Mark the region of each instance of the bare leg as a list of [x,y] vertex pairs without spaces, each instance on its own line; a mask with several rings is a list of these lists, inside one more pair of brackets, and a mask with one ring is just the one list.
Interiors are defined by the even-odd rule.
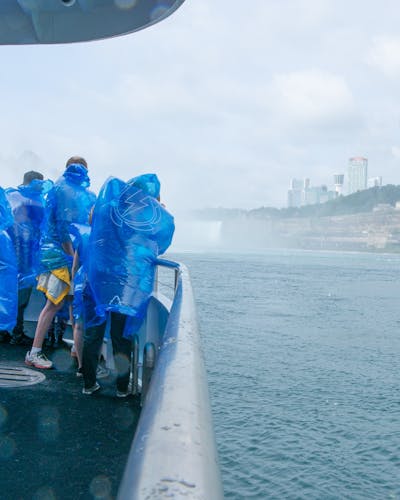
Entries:
[[53,319],[58,311],[62,308],[63,301],[57,305],[53,304],[49,299],[47,301],[39,316],[34,339],[32,346],[33,347],[41,349],[45,337]]
[[73,337],[75,349],[75,352],[77,356],[78,364],[78,368],[82,368],[82,362],[83,340],[83,328],[82,321],[78,320],[74,323],[73,333]]

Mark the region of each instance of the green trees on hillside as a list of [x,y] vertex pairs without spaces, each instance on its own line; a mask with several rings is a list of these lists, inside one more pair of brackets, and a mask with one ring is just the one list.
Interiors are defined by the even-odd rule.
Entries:
[[224,220],[235,219],[245,217],[258,218],[275,217],[280,218],[303,217],[318,217],[348,215],[365,212],[370,212],[379,204],[388,204],[395,206],[396,202],[400,200],[400,186],[390,185],[386,185],[381,187],[375,187],[345,196],[341,196],[335,199],[322,204],[310,205],[297,208],[284,208],[280,209],[271,207],[262,207],[248,211],[241,209],[210,208],[201,210],[194,210],[192,213],[196,218],[204,220]]
[[395,206],[396,202],[400,200],[400,186],[390,185],[386,185],[381,187],[375,187],[346,196],[341,196],[335,199],[322,204],[310,205],[297,208],[287,208],[278,210],[269,208],[262,208],[250,211],[250,214],[256,216],[254,217],[277,215],[281,217],[317,217],[347,215],[372,211],[375,206],[379,204],[388,204]]

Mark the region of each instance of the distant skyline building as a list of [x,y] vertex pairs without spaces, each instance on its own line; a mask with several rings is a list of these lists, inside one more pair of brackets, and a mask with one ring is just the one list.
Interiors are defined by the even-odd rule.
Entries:
[[290,189],[295,190],[301,190],[303,187],[303,180],[299,179],[292,178],[290,184]]
[[305,187],[302,193],[302,206],[311,205],[319,203],[319,190],[318,188],[310,187]]
[[302,180],[296,179],[291,179],[290,184],[290,188],[288,192],[287,206],[290,208],[323,203],[335,198],[338,195],[333,191],[329,191],[326,185],[316,186],[312,186],[309,177]]
[[302,194],[303,182],[301,179],[297,179],[293,178],[290,182],[290,188],[288,191],[288,196],[287,205],[289,208],[294,207],[299,207],[301,206]]
[[342,195],[343,194],[344,178],[344,174],[334,174],[334,188],[337,195],[338,196]]
[[373,177],[368,179],[368,187],[381,187],[382,185],[382,176],[376,176],[378,177]]
[[322,185],[320,186],[311,186],[304,188],[303,192],[302,201],[302,206],[318,204],[324,203],[335,198],[336,194],[332,191],[329,191],[326,185]]
[[333,190],[330,190],[326,185],[312,186],[310,179],[306,177],[302,179],[294,178],[290,179],[290,189],[288,190],[287,207],[300,207],[315,204],[324,203],[344,194],[350,194],[373,187],[383,187],[382,176],[368,178],[368,159],[360,156],[348,158],[348,171],[346,175],[343,173],[335,173],[333,176]]
[[367,189],[368,169],[368,162],[367,158],[361,157],[353,157],[349,159],[348,168],[348,180],[347,184],[348,188],[348,194],[350,194]]

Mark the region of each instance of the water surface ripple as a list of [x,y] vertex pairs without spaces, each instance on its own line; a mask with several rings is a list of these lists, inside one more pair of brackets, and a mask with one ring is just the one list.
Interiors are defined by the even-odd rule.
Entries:
[[232,255],[188,254],[175,256],[189,266],[195,293],[206,361],[217,443],[226,498],[235,499],[267,498],[286,499],[400,499],[400,391],[399,387],[400,319],[400,256],[283,251],[276,251],[261,255]]

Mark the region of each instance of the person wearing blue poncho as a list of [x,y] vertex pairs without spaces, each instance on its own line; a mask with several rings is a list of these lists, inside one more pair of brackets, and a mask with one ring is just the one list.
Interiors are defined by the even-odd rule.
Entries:
[[33,171],[24,173],[23,184],[16,189],[10,188],[6,190],[6,195],[11,207],[14,221],[8,232],[12,240],[16,254],[18,267],[18,312],[16,325],[12,331],[11,344],[30,344],[31,340],[24,333],[23,325],[24,319],[24,312],[29,302],[33,287],[36,283],[36,278],[40,273],[39,243],[45,214],[45,201],[44,196],[54,184],[50,180],[45,181],[41,173]]
[[[75,251],[74,259],[72,269],[72,277],[74,285],[74,294],[72,307],[73,325],[73,333],[74,349],[78,364],[78,369],[76,375],[82,377],[82,365],[83,335],[84,323],[87,327],[103,323],[104,317],[98,318],[95,311],[95,305],[88,281],[85,264],[88,258],[88,245],[91,229],[90,225],[74,224],[71,228],[75,237],[74,245]],[[99,367],[98,371],[104,376],[108,374],[108,370]],[[89,224],[91,224],[92,216],[92,212],[89,217]]]
[[160,184],[156,174],[145,174],[127,182],[111,177],[104,184],[95,205],[88,252],[90,256],[86,263],[88,280],[100,324],[85,325],[83,357],[84,394],[91,394],[100,388],[96,380],[96,369],[98,358],[98,352],[106,330],[106,317],[110,317],[110,330],[117,372],[117,397],[125,397],[129,394],[128,387],[130,372],[131,337],[139,328],[145,317],[154,283],[155,265],[158,256],[166,250],[171,243],[174,230],[174,219],[159,202]]
[[94,202],[94,195],[87,189],[90,184],[86,161],[80,157],[72,157],[67,162],[65,172],[56,182],[48,194],[46,204],[46,220],[45,227],[40,244],[40,256],[42,271],[38,278],[37,288],[46,295],[47,301],[39,316],[33,344],[31,350],[27,352],[25,359],[27,365],[47,370],[53,366],[42,351],[43,341],[54,317],[62,307],[65,299],[71,292],[71,281],[70,272],[74,251],[70,231],[71,223],[87,223],[90,210]]
[[7,231],[13,224],[13,218],[11,208],[7,199],[4,189],[0,188],[0,338],[4,341],[11,330],[15,327],[17,312],[17,290],[18,286],[17,269],[17,261],[13,244],[11,239]]

